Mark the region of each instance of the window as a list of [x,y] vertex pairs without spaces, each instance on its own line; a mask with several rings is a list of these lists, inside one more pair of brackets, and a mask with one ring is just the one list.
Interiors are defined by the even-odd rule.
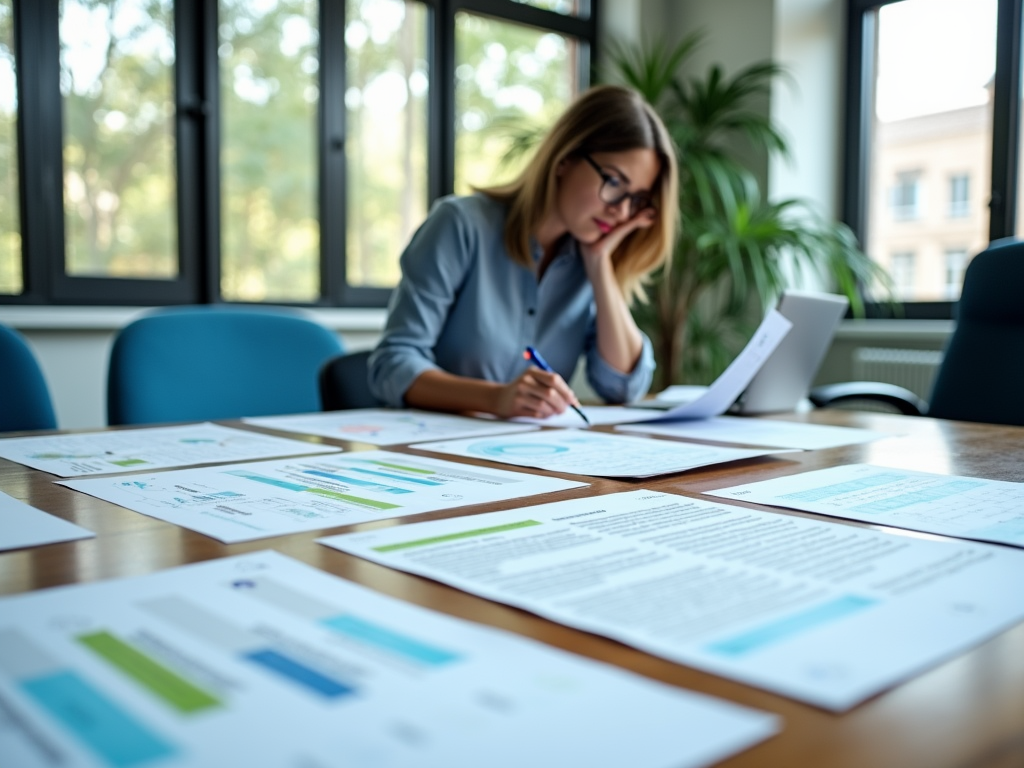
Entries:
[[848,85],[844,215],[868,254],[892,270],[898,268],[888,254],[915,252],[914,281],[898,280],[906,318],[952,317],[951,292],[946,255],[952,252],[978,253],[992,240],[1015,232],[1019,109],[1022,0],[848,0]]
[[892,254],[889,266],[889,272],[893,282],[894,290],[898,298],[904,299],[913,296],[915,292],[915,254],[911,252],[898,252]]
[[970,215],[969,198],[969,174],[958,174],[950,177],[949,182],[949,216],[952,218],[962,218]]
[[921,217],[920,207],[920,172],[913,172],[896,173],[896,181],[892,191],[892,208],[893,218],[898,221],[905,220],[913,220]]
[[334,306],[383,306],[399,277],[398,256],[436,197],[494,182],[521,167],[503,162],[518,130],[544,130],[588,81],[597,22],[585,0],[134,0],[0,0],[0,303],[160,304],[229,301]]
[[966,249],[950,249],[945,252],[945,290],[947,298],[954,301],[958,299],[962,288],[964,275],[968,261],[968,253]]

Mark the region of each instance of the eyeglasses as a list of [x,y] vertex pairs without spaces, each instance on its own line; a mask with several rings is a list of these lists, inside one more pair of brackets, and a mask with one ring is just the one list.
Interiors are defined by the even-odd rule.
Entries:
[[629,213],[630,219],[641,211],[653,206],[653,197],[647,192],[630,193],[626,188],[626,181],[619,176],[606,170],[600,165],[588,154],[581,155],[594,169],[600,176],[603,181],[598,195],[602,201],[613,206],[618,206],[624,200],[628,198],[629,202]]

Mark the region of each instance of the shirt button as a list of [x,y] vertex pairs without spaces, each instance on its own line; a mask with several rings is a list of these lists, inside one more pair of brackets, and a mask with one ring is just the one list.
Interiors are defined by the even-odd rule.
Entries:
[[527,311],[528,315],[530,316],[534,316],[535,314],[535,309],[533,308],[529,308]]

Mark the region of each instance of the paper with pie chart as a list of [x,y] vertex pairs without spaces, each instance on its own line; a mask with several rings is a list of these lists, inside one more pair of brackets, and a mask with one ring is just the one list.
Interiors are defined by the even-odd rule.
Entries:
[[517,768],[550,764],[551,755],[572,755],[566,764],[600,768],[696,768],[718,762],[771,736],[780,728],[777,716],[652,681],[518,636],[415,606],[348,582],[271,550],[184,566],[137,577],[39,591],[0,599],[0,755],[5,768],[231,768],[236,767]]
[[0,457],[21,464],[62,477],[71,477],[161,469],[202,464],[246,461],[304,454],[338,453],[341,447],[284,438],[249,430],[235,429],[207,422],[180,426],[142,428],[90,433],[61,434],[0,439]]
[[112,477],[73,479],[59,484],[153,517],[190,529],[228,543],[233,543],[482,503],[500,501],[584,486],[582,482],[382,451],[355,451],[339,454]]
[[680,472],[699,467],[789,451],[785,450],[727,448],[590,431],[570,430],[547,430],[521,435],[507,435],[477,439],[419,443],[413,448],[463,457],[481,459],[571,474],[608,477],[645,477]]
[[351,410],[281,416],[245,418],[244,422],[262,427],[303,434],[309,434],[379,445],[395,445],[432,440],[443,440],[495,434],[525,432],[538,429],[534,426],[498,420],[478,419],[449,414],[406,409],[353,409]]

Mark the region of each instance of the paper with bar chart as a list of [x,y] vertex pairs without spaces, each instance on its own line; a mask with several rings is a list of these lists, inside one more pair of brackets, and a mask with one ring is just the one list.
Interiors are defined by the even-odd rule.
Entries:
[[95,537],[93,532],[24,503],[0,491],[0,551],[30,547]]
[[711,496],[789,508],[925,532],[1024,547],[1024,484],[968,477],[944,475],[861,464],[825,469],[707,492]]
[[378,445],[394,445],[431,440],[442,440],[477,436],[530,431],[537,427],[504,421],[479,419],[448,414],[406,409],[355,409],[320,413],[265,417],[245,418],[245,422],[258,426],[296,433],[317,435]]
[[47,590],[0,600],[0,751],[6,765],[28,768],[59,765],[105,768],[244,766],[426,768],[513,768],[546,764],[561,754],[573,765],[644,768],[709,765],[765,739],[779,728],[774,716],[664,685],[523,638],[413,606],[342,580],[277,553],[266,551],[177,568],[141,577]]
[[322,543],[375,562],[418,574],[677,661],[831,710],[842,711],[1024,620],[1024,552],[968,542],[933,540],[697,500],[666,493],[639,490],[319,539]]
[[680,472],[699,467],[788,451],[779,450],[728,448],[580,430],[546,430],[522,435],[507,435],[488,438],[421,443],[412,447],[422,450],[580,475],[612,477],[645,477]]
[[283,438],[253,431],[228,428],[210,422],[190,425],[0,439],[0,457],[24,465],[63,477],[72,477],[170,468],[203,464],[246,461],[297,455],[336,453],[342,451],[339,447]]
[[523,497],[584,486],[584,483],[382,451],[365,451],[326,456],[199,468],[117,477],[91,478],[63,481],[59,484],[230,543],[364,522],[468,505]]

